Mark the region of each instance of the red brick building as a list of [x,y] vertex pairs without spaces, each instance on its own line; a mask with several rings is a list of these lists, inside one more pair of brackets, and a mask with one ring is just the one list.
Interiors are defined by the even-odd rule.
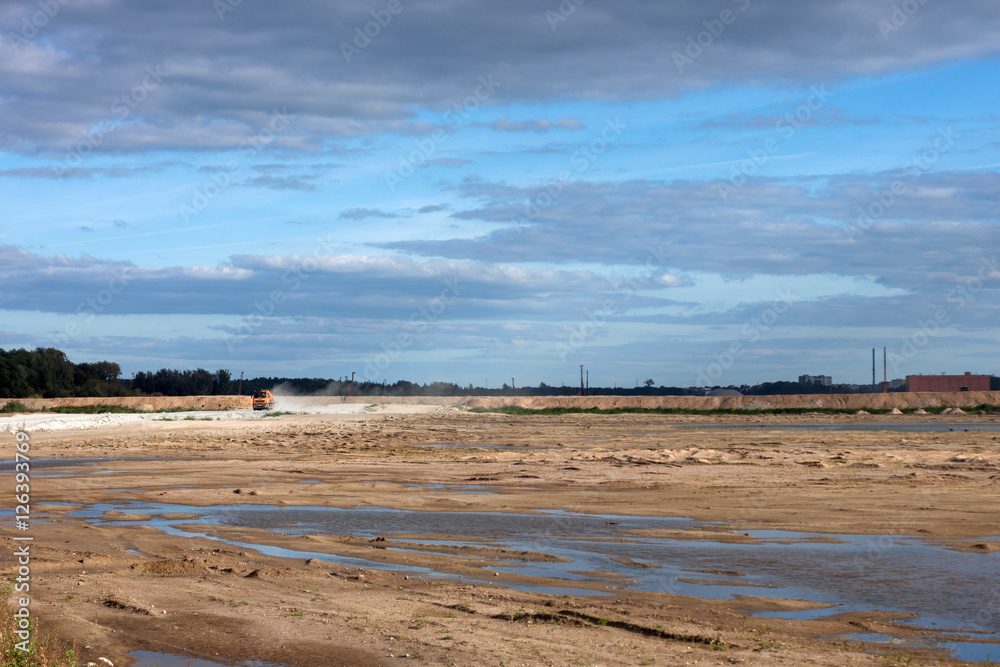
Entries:
[[969,371],[962,375],[913,375],[907,376],[907,391],[912,392],[947,392],[970,391],[990,391],[990,375],[972,375]]

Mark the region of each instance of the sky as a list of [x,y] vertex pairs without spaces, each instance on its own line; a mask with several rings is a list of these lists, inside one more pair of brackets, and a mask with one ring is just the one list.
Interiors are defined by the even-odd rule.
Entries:
[[822,374],[844,383],[870,383],[873,347],[886,356],[889,378],[922,373],[996,373],[1000,326],[1000,124],[1000,4],[987,0],[676,1],[622,0],[396,0],[263,2],[259,0],[0,0],[0,348],[58,347],[74,361],[117,360],[125,374],[161,368],[226,368],[233,374],[453,382],[483,386],[576,385],[582,363],[593,386],[736,385]]

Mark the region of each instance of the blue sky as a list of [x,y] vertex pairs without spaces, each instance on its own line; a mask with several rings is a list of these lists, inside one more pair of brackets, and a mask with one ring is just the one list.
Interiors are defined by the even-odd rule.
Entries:
[[595,385],[631,385],[648,377],[667,385],[739,384],[825,373],[838,382],[868,382],[871,348],[888,347],[891,375],[969,371],[997,373],[998,316],[1000,7],[988,2],[836,0],[820,4],[759,0],[657,3],[428,1],[237,3],[232,0],[128,3],[111,0],[0,1],[0,277],[0,347],[59,346],[75,361],[117,360],[127,373],[161,367],[227,369],[248,374],[457,381],[461,383],[574,384],[584,363]]

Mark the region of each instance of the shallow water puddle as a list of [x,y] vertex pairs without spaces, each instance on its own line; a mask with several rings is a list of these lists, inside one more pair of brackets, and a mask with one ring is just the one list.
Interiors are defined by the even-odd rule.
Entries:
[[[807,600],[831,606],[808,611],[757,614],[778,617],[809,618],[851,611],[890,611],[920,615],[910,623],[935,629],[986,633],[985,639],[1000,638],[1000,614],[982,614],[1000,595],[1000,554],[962,553],[907,536],[823,535],[785,531],[723,532],[718,525],[681,518],[588,515],[556,510],[526,514],[459,512],[423,512],[364,507],[347,509],[318,507],[218,506],[201,508],[179,505],[123,503],[92,506],[70,514],[99,524],[110,520],[102,517],[106,510],[145,514],[198,513],[201,520],[169,520],[160,516],[140,523],[183,537],[197,534],[177,527],[184,524],[263,529],[292,536],[316,533],[397,540],[426,546],[431,554],[434,545],[475,546],[488,539],[491,546],[510,550],[540,552],[560,557],[567,562],[534,562],[489,566],[489,570],[517,575],[546,577],[566,582],[571,590],[576,582],[599,583],[601,587],[665,592],[709,599],[732,599],[740,596]],[[318,559],[358,567],[436,574],[429,569],[379,563],[364,559],[227,541],[236,546],[256,549],[268,555]],[[586,573],[624,575],[618,581]],[[545,591],[529,584],[515,586],[522,590]],[[697,530],[688,540],[685,530]],[[962,651],[973,650],[963,642]]]
[[1000,431],[1000,423],[984,423],[931,422],[927,423],[883,422],[850,422],[841,424],[817,423],[769,423],[715,424],[676,424],[675,428],[702,429],[729,429],[792,430],[843,431],[875,431],[922,432],[977,431],[991,432]]
[[[134,651],[127,655],[138,660],[132,667],[231,667],[232,663],[226,664],[202,659],[145,651]],[[238,667],[282,667],[274,663],[267,663],[258,661],[238,662]]]
[[940,642],[925,638],[902,639],[883,634],[849,633],[831,638],[860,642],[886,644],[892,646],[943,649],[949,651],[958,659],[971,662],[980,662],[993,661],[1000,657],[1000,644],[965,642]]
[[516,451],[538,451],[552,449],[552,447],[546,447],[523,445],[481,444],[414,444],[413,448],[463,449],[476,450],[474,449],[493,450]]
[[399,483],[386,480],[362,480],[362,483],[371,484],[397,484],[404,487],[421,488],[459,494],[484,495],[494,495],[497,493],[488,487],[483,485],[467,485],[451,484],[429,483]]

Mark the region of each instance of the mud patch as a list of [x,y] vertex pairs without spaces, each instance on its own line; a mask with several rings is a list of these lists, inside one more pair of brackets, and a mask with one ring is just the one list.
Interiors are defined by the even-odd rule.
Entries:
[[114,595],[106,595],[100,601],[102,606],[113,609],[116,609],[146,616],[152,616],[155,614],[152,611],[136,604],[126,598]]

